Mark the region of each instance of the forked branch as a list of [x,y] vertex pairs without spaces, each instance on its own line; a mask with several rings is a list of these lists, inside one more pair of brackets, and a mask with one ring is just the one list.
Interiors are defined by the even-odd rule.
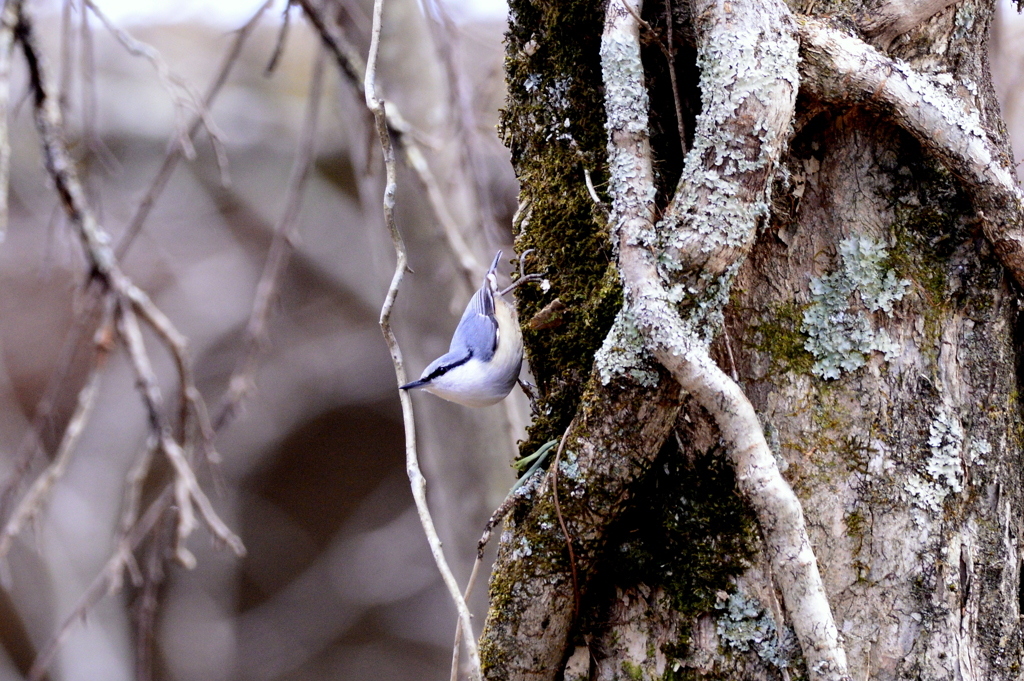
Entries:
[[[21,0],[11,0],[4,8],[13,11],[13,35],[21,47],[28,66],[30,89],[34,105],[34,118],[42,143],[46,168],[55,186],[65,212],[82,242],[92,278],[100,283],[108,307],[117,321],[118,336],[126,348],[139,380],[140,393],[149,414],[153,434],[173,467],[179,504],[178,527],[179,540],[186,538],[196,524],[191,510],[195,505],[212,533],[240,555],[245,553],[240,541],[219,518],[197,482],[188,460],[195,434],[199,434],[205,447],[212,432],[202,398],[194,383],[186,340],[173,324],[121,270],[110,244],[110,237],[93,215],[66,145],[60,107],[45,73],[32,24]],[[137,317],[141,318],[167,346],[177,366],[181,396],[180,440],[172,435],[174,429],[164,416],[159,387],[144,345]],[[81,424],[74,420],[65,437],[69,456]],[[80,397],[79,412],[87,413],[89,388],[95,384],[90,381]],[[181,558],[188,565],[188,555],[182,547]]]
[[[800,502],[782,477],[753,408],[740,387],[722,371],[708,355],[706,334],[727,298],[731,278],[755,238],[757,221],[765,213],[773,170],[783,150],[795,103],[797,50],[785,5],[738,0],[723,4],[712,1],[698,2],[693,16],[701,17],[697,31],[703,105],[694,142],[667,217],[653,225],[655,188],[648,128],[648,103],[640,54],[638,19],[641,7],[640,0],[612,0],[608,7],[601,51],[609,136],[610,193],[627,308],[654,356],[716,420],[736,473],[737,484],[753,506],[761,526],[772,567],[803,650],[811,679],[846,680],[846,659],[806,531]],[[691,294],[681,313],[657,265],[657,244],[667,245],[669,276],[685,275]]]

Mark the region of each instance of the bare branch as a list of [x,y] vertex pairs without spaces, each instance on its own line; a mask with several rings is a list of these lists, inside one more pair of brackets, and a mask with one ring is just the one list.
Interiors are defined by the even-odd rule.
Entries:
[[[177,135],[173,135],[162,165],[139,204],[116,248],[116,254],[119,259],[124,257],[144,224],[154,204],[162,193],[182,156],[182,147],[176,143]],[[272,4],[274,0],[267,0],[237,32],[233,42],[224,55],[217,73],[207,90],[202,102],[203,109],[209,110],[227,79],[241,52],[243,46],[258,24],[263,14]],[[203,124],[203,118],[195,114],[188,127],[188,135],[190,139],[196,136]]]
[[[767,199],[774,167],[783,149],[795,102],[797,46],[790,34],[788,10],[780,3],[731,2],[726,12],[714,2],[700,2],[693,14],[704,18],[698,34],[703,93],[708,93],[671,213],[655,227],[652,220],[655,191],[647,119],[647,100],[639,42],[639,0],[613,0],[608,7],[601,51],[609,135],[609,163],[620,266],[626,290],[627,308],[655,357],[715,418],[736,472],[737,483],[756,511],[774,571],[803,650],[811,679],[848,680],[845,656],[806,531],[800,502],[780,473],[753,408],[740,387],[723,372],[708,355],[707,340],[700,335],[706,307],[722,308],[732,275],[755,236],[758,213],[754,201]],[[658,272],[653,246],[658,238],[673,245],[670,253],[705,284],[684,320]],[[716,173],[733,188],[742,183],[747,190],[721,197],[722,187],[696,178],[705,174],[704,163],[714,163]],[[717,154],[703,155],[703,143],[715,149]],[[747,136],[760,140],[756,145],[747,143]]]
[[92,0],[83,0],[85,8],[92,12],[125,49],[132,55],[141,57],[150,62],[156,72],[157,76],[174,103],[178,143],[186,157],[191,161],[195,156],[195,150],[191,141],[191,135],[185,122],[185,110],[189,109],[199,118],[207,132],[214,148],[222,176],[222,182],[227,184],[227,158],[223,148],[222,136],[197,91],[181,77],[174,74],[160,53],[150,45],[136,39],[125,31],[116,26],[95,4]]
[[1004,266],[1009,270],[1019,285],[1024,285],[1024,197],[1015,180],[1012,159],[986,133],[975,106],[966,107],[959,97],[950,94],[946,86],[955,87],[953,80],[944,85],[939,77],[919,74],[902,62],[892,59],[860,40],[813,19],[800,19],[798,30],[801,40],[801,86],[825,101],[862,104],[891,118],[912,135],[965,183],[982,223],[983,229]]
[[28,677],[29,681],[40,681],[53,661],[58,651],[77,623],[83,621],[87,613],[106,595],[119,588],[123,571],[134,562],[133,552],[139,544],[153,529],[162,515],[167,511],[173,498],[171,486],[169,484],[158,497],[152,502],[146,512],[124,537],[119,540],[111,556],[104,567],[80,598],[76,606],[64,620],[53,636],[42,648],[33,664]]
[[451,215],[439,184],[419,146],[416,142],[411,125],[403,118],[391,102],[388,102],[388,123],[392,130],[399,133],[398,138],[408,164],[415,171],[426,191],[428,200],[444,231],[449,248],[454,254],[465,282],[470,286],[475,285],[483,271],[483,267],[465,241],[462,228]]
[[[198,483],[189,462],[192,435],[198,432],[209,457],[215,460],[212,444],[213,430],[200,392],[196,389],[185,336],[120,269],[108,236],[93,216],[65,143],[60,107],[45,77],[30,18],[26,14],[22,0],[10,0],[0,16],[0,37],[4,31],[20,43],[28,65],[30,90],[34,104],[36,125],[42,142],[45,164],[66,212],[82,242],[89,265],[92,303],[69,338],[71,342],[93,323],[90,316],[100,298],[107,307],[109,320],[99,328],[106,344],[112,332],[111,315],[116,316],[120,338],[128,349],[154,433],[149,446],[132,468],[126,482],[125,504],[117,546],[107,565],[34,663],[30,678],[42,678],[59,647],[74,625],[110,590],[120,587],[122,570],[128,569],[134,580],[142,579],[132,551],[153,528],[159,516],[170,509],[172,499],[177,502],[178,557],[187,565],[195,561],[182,544],[196,523],[194,506],[215,537],[229,545],[239,555],[245,554],[241,542],[220,519]],[[5,553],[12,537],[39,508],[54,482],[65,469],[94,400],[101,362],[97,363],[79,396],[79,406],[66,429],[54,463],[38,478],[8,522],[3,541]],[[144,344],[136,315],[140,316],[168,348],[176,364],[181,395],[180,442],[174,438],[162,410],[160,391]],[[175,478],[139,522],[135,522],[142,487],[156,446],[168,457]],[[245,40],[270,2],[269,0],[240,31],[188,135],[197,132],[210,102],[223,84]],[[180,155],[181,144],[173,145],[159,176],[144,200],[123,245],[125,250],[163,187]],[[48,418],[37,416],[33,433],[38,441],[38,429]],[[52,386],[62,383],[67,372],[61,369]],[[16,475],[21,477],[28,466],[19,465]],[[12,481],[7,491],[14,491],[19,483]]]
[[[32,25],[21,0],[11,0],[18,17],[15,32],[28,64],[35,111],[35,120],[43,146],[46,167],[53,181],[69,219],[78,231],[93,276],[105,285],[109,303],[114,307],[119,335],[127,348],[139,381],[139,388],[153,431],[176,473],[175,486],[179,510],[179,539],[187,537],[194,524],[192,504],[196,504],[213,534],[226,543],[239,555],[245,552],[240,540],[226,528],[199,487],[181,446],[173,437],[162,411],[162,397],[136,318],[136,311],[170,348],[178,367],[183,418],[191,412],[200,422],[204,421],[205,408],[194,386],[186,341],[169,320],[121,270],[110,246],[110,239],[92,213],[65,144],[60,109],[44,76]],[[188,563],[188,553],[180,546],[182,561]]]
[[273,74],[278,65],[280,60],[284,53],[290,26],[290,20],[292,4],[289,0],[286,4],[282,14],[282,20],[273,52],[264,71],[264,76],[268,77]]
[[134,310],[122,304],[117,311],[119,335],[127,348],[149,416],[152,429],[161,449],[174,469],[175,475],[174,485],[175,501],[178,508],[177,545],[175,553],[184,566],[193,567],[196,560],[183,545],[196,526],[193,504],[198,507],[202,517],[215,537],[227,544],[240,557],[244,556],[245,550],[240,539],[231,532],[215,512],[209,500],[199,486],[182,446],[170,434],[170,429],[162,412],[163,402],[157,379],[151,365]]
[[92,369],[78,396],[77,405],[65,431],[56,456],[43,473],[38,476],[13,512],[0,534],[0,561],[5,559],[14,539],[33,518],[40,513],[56,483],[63,475],[71,461],[79,439],[92,412],[99,389],[100,380],[110,349],[112,330],[112,319],[108,310],[107,319],[100,327],[94,340],[95,350]]
[[[440,0],[431,0],[423,3],[428,23],[431,27],[435,47],[447,72],[450,100],[456,134],[461,141],[459,149],[463,181],[473,186],[474,192],[476,221],[487,231],[494,234],[499,230],[492,191],[488,184],[488,173],[481,149],[482,142],[481,128],[472,99],[474,88],[467,81],[467,76],[460,60],[461,44],[461,29],[452,19],[444,3]],[[492,136],[489,141],[498,141]]]
[[304,122],[290,175],[284,208],[276,226],[274,236],[261,277],[257,285],[252,309],[246,329],[245,349],[229,381],[228,389],[213,426],[218,430],[234,417],[242,401],[254,385],[255,364],[261,349],[267,343],[267,327],[274,297],[298,236],[297,221],[306,183],[313,158],[319,112],[323,89],[324,58],[327,49],[322,47],[315,58]]
[[[463,239],[461,227],[453,219],[435,178],[420,148],[412,128],[393,102],[387,102],[384,108],[387,128],[397,137],[409,164],[425,188],[433,211],[444,232],[447,244],[460,269],[464,280],[471,289],[475,288],[484,269]],[[298,0],[310,21],[319,33],[324,44],[330,49],[343,73],[347,75],[351,83],[363,93],[364,97],[370,97],[365,88],[366,66],[358,52],[344,37],[337,26],[327,20],[325,10],[317,0]]]
[[[396,164],[388,126],[384,101],[377,96],[375,80],[377,55],[379,51],[383,0],[375,0],[371,41],[363,85],[367,107],[373,114],[386,168],[386,183],[383,199],[384,216],[396,253],[396,268],[380,316],[380,325],[386,340],[396,371],[397,385],[404,385],[407,381],[402,353],[390,321],[392,310],[407,268],[407,254],[404,242],[395,220]],[[431,516],[426,496],[426,483],[419,466],[416,441],[415,422],[411,398],[407,391],[399,391],[403,412],[406,443],[406,467],[421,524],[426,535],[435,562],[458,612],[463,629],[467,632],[466,644],[471,666],[471,679],[482,681],[482,675],[478,647],[472,628],[471,616],[458,584],[447,562]]]

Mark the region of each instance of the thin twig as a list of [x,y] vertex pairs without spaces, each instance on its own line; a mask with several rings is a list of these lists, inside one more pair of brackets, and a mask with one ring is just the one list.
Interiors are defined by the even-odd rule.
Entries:
[[38,681],[44,677],[47,669],[53,661],[57,652],[70,634],[75,625],[82,621],[90,610],[106,595],[119,586],[122,574],[132,557],[134,550],[139,544],[152,530],[163,513],[169,509],[174,494],[169,484],[158,497],[152,502],[145,513],[126,536],[120,540],[104,567],[81,596],[75,607],[40,651],[33,664],[28,676],[28,681]]
[[392,128],[402,133],[398,137],[409,166],[415,171],[426,191],[428,200],[443,229],[449,248],[454,255],[464,280],[470,287],[475,286],[483,271],[483,267],[464,239],[462,227],[458,224],[450,212],[439,184],[419,146],[415,141],[411,125],[396,111],[391,111],[388,121]]
[[[116,248],[117,259],[123,259],[146,220],[156,201],[162,193],[182,156],[181,146],[176,143],[177,135],[173,135],[168,145],[168,149],[160,168],[140,202]],[[216,75],[207,90],[202,103],[204,109],[209,110],[237,61],[245,42],[255,29],[266,10],[273,4],[274,0],[266,0],[243,26],[237,30],[234,40],[226,52]],[[203,124],[202,117],[195,115],[188,128],[189,138],[195,137]]]
[[74,45],[72,25],[72,17],[74,6],[74,0],[64,0],[62,4],[61,22],[59,92],[58,97],[63,117],[67,116],[71,94],[71,88],[72,82]]
[[185,110],[189,109],[199,118],[208,134],[215,152],[222,177],[222,184],[228,184],[227,157],[223,147],[222,135],[210,115],[197,91],[181,77],[173,73],[159,51],[148,44],[138,40],[112,22],[96,5],[92,0],[83,0],[85,7],[94,14],[115,38],[131,55],[141,57],[150,62],[157,74],[158,79],[168,93],[174,103],[178,143],[187,159],[192,160],[195,156],[195,150],[191,140],[191,135],[185,121]]
[[[472,185],[477,217],[473,221],[492,234],[497,234],[499,228],[491,189],[488,185],[489,174],[480,148],[482,140],[481,127],[472,97],[476,89],[469,82],[462,64],[461,29],[453,20],[445,4],[439,0],[424,1],[425,13],[434,36],[434,44],[447,73],[450,99],[456,138],[460,142],[458,150],[461,163],[463,181]],[[492,130],[489,138],[497,144],[497,139]]]
[[554,460],[550,469],[552,480],[552,493],[555,512],[564,537],[568,551],[573,585],[574,600],[573,623],[578,618],[580,611],[580,597],[578,577],[575,556],[570,536],[561,511],[558,492],[558,469],[560,458],[569,434],[575,423],[575,418],[569,425],[562,437]]
[[156,334],[170,352],[175,364],[178,376],[181,399],[178,429],[184,439],[192,418],[200,434],[205,455],[211,464],[216,465],[221,459],[213,447],[214,431],[202,395],[196,387],[192,364],[189,354],[187,338],[177,330],[171,321],[151,300],[146,293],[130,282],[126,282],[121,292],[132,308]]
[[674,20],[672,9],[671,0],[664,0],[667,29],[667,45],[666,54],[668,61],[670,80],[673,93],[681,150],[684,156],[687,154],[685,123],[683,116],[682,106],[675,65],[676,57],[674,38]]
[[127,348],[154,434],[158,438],[159,446],[173,467],[175,474],[174,486],[178,515],[176,557],[187,567],[194,567],[195,559],[183,544],[196,526],[194,507],[198,507],[201,516],[214,536],[225,543],[240,557],[245,556],[245,549],[241,541],[224,523],[215,512],[209,500],[199,486],[182,446],[170,435],[170,429],[162,412],[163,400],[156,377],[151,365],[134,309],[125,305],[120,305],[117,311],[119,337]]
[[79,31],[81,45],[79,58],[81,85],[81,106],[82,132],[89,150],[94,153],[109,172],[116,172],[121,168],[120,163],[97,132],[96,126],[98,103],[96,84],[96,66],[93,31],[89,19],[89,13],[83,8],[80,18]]
[[[395,368],[398,385],[403,385],[407,379],[401,350],[390,323],[391,312],[407,268],[407,254],[403,239],[395,220],[396,165],[394,151],[391,142],[384,102],[376,94],[375,76],[380,40],[383,0],[375,0],[371,41],[363,85],[367,108],[372,112],[384,159],[386,172],[386,184],[383,197],[383,210],[385,219],[396,253],[396,268],[381,313],[380,322]],[[427,502],[426,483],[419,466],[416,441],[414,413],[410,396],[407,391],[399,391],[402,406],[406,440],[406,456],[407,470],[420,521],[439,571],[459,614],[464,630],[470,633],[465,639],[471,665],[471,677],[476,681],[482,681],[479,652],[472,630],[471,615],[457,583],[447,563]]]
[[[445,242],[459,267],[463,278],[471,288],[475,288],[484,269],[464,240],[461,229],[452,217],[434,175],[421,150],[413,127],[401,114],[394,102],[387,102],[384,111],[387,127],[397,138],[407,161],[426,191],[428,200],[445,236]],[[310,21],[319,33],[324,44],[329,48],[340,68],[354,86],[362,91],[365,98],[369,96],[365,89],[366,67],[359,53],[349,42],[336,25],[328,21],[325,9],[314,0],[298,0]]]
[[142,497],[143,485],[151,468],[152,462],[159,445],[158,439],[150,435],[125,477],[122,513],[120,524],[120,538],[126,537],[137,522]]
[[95,353],[90,374],[78,396],[77,405],[65,431],[56,456],[44,472],[37,477],[8,520],[0,534],[0,561],[4,560],[14,540],[25,526],[41,511],[56,483],[63,475],[70,463],[80,437],[91,414],[98,393],[102,372],[109,354],[112,332],[109,312],[107,320],[100,327],[95,340]]
[[264,77],[270,77],[277,67],[283,54],[289,32],[291,11],[292,3],[288,0],[282,13],[282,22],[278,34],[273,53],[264,70]]
[[242,401],[255,385],[254,372],[260,352],[267,344],[267,328],[273,301],[298,236],[298,217],[306,183],[314,154],[319,111],[323,90],[323,79],[326,48],[320,48],[315,59],[306,108],[305,118],[292,167],[285,199],[285,206],[278,221],[262,274],[256,288],[253,305],[246,329],[245,349],[229,381],[227,393],[214,421],[214,427],[219,430],[236,415]]
[[56,361],[57,368],[36,408],[32,423],[21,439],[14,460],[13,468],[0,493],[0,524],[9,516],[9,510],[29,471],[36,456],[42,454],[46,455],[44,441],[47,433],[56,429],[55,405],[59,397],[75,389],[66,385],[70,379],[75,358],[83,337],[91,329],[98,328],[99,296],[93,292],[102,286],[99,282],[92,280],[86,285],[86,297],[93,300],[93,304],[76,316]]
[[156,642],[156,620],[159,608],[159,588],[165,577],[164,565],[174,533],[174,519],[165,513],[163,522],[158,522],[150,534],[150,538],[144,550],[144,561],[141,574],[142,582],[132,606],[135,649],[136,681],[151,681],[153,676]]

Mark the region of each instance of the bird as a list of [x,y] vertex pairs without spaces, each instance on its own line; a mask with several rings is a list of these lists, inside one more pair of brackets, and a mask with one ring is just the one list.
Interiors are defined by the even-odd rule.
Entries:
[[498,403],[509,394],[518,381],[523,359],[523,339],[514,308],[501,297],[526,280],[534,280],[535,275],[525,275],[502,291],[497,285],[497,267],[503,252],[499,250],[484,278],[482,285],[471,298],[454,332],[448,352],[427,365],[419,379],[401,386],[401,390],[420,388],[446,400],[470,407],[483,407]]

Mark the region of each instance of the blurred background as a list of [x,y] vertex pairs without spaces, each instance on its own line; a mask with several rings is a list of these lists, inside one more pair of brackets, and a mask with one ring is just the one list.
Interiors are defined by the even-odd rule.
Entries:
[[[383,165],[362,96],[327,57],[310,176],[302,196],[294,248],[271,305],[266,338],[242,377],[250,388],[218,434],[219,468],[197,466],[201,484],[249,550],[243,560],[217,546],[203,528],[188,541],[198,566],[186,570],[155,548],[138,556],[163,568],[151,588],[127,587],[102,599],[82,622],[75,619],[50,669],[50,679],[135,679],[141,649],[155,679],[215,681],[221,679],[440,679],[448,674],[456,618],[421,531],[406,478],[402,424],[393,368],[376,321],[394,268],[394,253],[382,219]],[[208,133],[196,135],[195,158],[178,164],[122,265],[189,339],[198,386],[214,414],[229,396],[231,379],[250,347],[246,334],[258,284],[286,204],[288,182],[300,137],[320,43],[296,6],[281,44],[286,4],[278,0],[261,13],[210,110],[228,167],[221,169]],[[44,170],[21,61],[16,58],[12,81],[10,220],[0,251],[0,492],[16,501],[52,458],[83,380],[81,349],[91,343],[75,322],[88,312],[85,260]],[[502,100],[504,6],[495,1],[387,0],[378,86],[412,124],[436,179],[448,220],[480,267],[501,247],[507,274],[517,185],[495,129]],[[118,350],[103,372],[99,399],[70,463],[33,525],[20,533],[0,569],[0,681],[20,678],[79,604],[114,550],[126,475],[147,442],[148,426],[130,366]],[[118,240],[158,176],[176,132],[192,113],[158,76],[152,60],[129,53],[126,43],[80,1],[29,3],[63,104],[70,143],[100,222]],[[475,411],[416,394],[421,459],[436,520],[457,579],[465,585],[483,525],[515,479],[509,466],[530,411],[518,389],[507,403]],[[450,335],[476,282],[460,265],[420,176],[403,166],[399,173],[398,222],[409,244],[411,268],[393,316],[411,376],[447,349]],[[95,0],[110,23],[157,52],[171,74],[200,94],[214,80],[242,25],[261,12],[257,2]],[[1024,21],[1002,0],[990,45],[993,73],[1010,133],[1024,141]],[[331,5],[348,38],[366,54],[372,5],[364,0],[338,0]],[[148,338],[164,391],[174,396],[176,379],[171,358]],[[481,625],[486,587],[482,578],[472,604]],[[272,74],[266,70],[279,43],[284,49]]]

